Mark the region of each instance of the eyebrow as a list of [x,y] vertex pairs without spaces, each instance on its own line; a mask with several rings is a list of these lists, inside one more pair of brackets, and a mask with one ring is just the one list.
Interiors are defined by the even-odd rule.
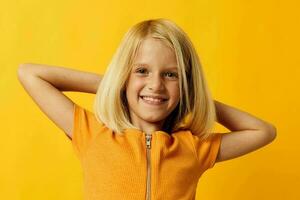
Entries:
[[[134,63],[133,66],[140,65],[146,66],[149,67],[149,65],[145,63]],[[173,67],[166,67],[165,70],[177,70],[177,69],[176,65],[175,67],[171,66]]]

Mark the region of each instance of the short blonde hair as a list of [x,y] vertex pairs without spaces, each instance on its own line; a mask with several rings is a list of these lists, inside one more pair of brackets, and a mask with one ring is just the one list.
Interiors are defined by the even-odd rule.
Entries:
[[170,133],[181,130],[189,130],[195,135],[203,137],[204,139],[210,135],[216,120],[215,106],[206,82],[200,62],[199,58],[193,45],[186,33],[172,21],[168,19],[159,18],[157,19],[151,19],[140,22],[131,27],[125,34],[102,79],[96,94],[94,105],[94,112],[97,119],[115,132],[121,134],[126,128],[137,128],[130,121],[129,109],[125,93],[127,81],[131,72],[133,61],[136,55],[141,42],[148,36],[159,39],[174,50],[176,55],[180,86],[180,100],[177,106],[166,119],[162,130]]

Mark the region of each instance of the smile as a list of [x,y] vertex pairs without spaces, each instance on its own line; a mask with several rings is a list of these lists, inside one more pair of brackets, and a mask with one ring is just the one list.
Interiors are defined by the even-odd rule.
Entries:
[[141,99],[146,103],[152,105],[159,105],[163,104],[168,100],[164,99],[155,98],[144,96],[140,96]]

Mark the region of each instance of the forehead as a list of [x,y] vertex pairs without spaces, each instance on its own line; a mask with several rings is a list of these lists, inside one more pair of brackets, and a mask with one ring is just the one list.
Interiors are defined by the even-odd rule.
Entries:
[[[133,68],[141,67],[142,66],[148,68],[149,68],[152,66],[146,63],[141,62],[137,62],[133,64]],[[175,65],[176,66],[172,65],[168,65],[170,66],[162,66],[161,68],[164,70],[178,70],[177,66]]]
[[173,49],[172,49],[159,39],[154,39],[156,38],[148,37],[150,38],[145,38],[141,43],[137,51],[137,53],[134,59],[133,60],[133,65],[142,64],[146,66],[164,66],[169,68],[170,67],[176,68],[177,64],[176,57],[176,55]]

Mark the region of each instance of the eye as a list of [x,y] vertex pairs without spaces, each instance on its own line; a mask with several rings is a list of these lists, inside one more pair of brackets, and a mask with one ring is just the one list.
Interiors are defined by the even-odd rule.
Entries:
[[164,74],[168,77],[173,78],[177,78],[178,76],[178,74],[174,72],[167,72]]
[[135,71],[138,73],[145,74],[147,70],[144,68],[140,68]]

